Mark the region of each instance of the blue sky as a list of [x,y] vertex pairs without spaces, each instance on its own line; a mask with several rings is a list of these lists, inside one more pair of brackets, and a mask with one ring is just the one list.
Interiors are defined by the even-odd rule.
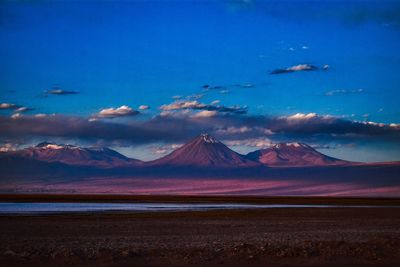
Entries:
[[[27,117],[40,113],[87,118],[106,108],[115,108],[126,105],[135,110],[141,105],[148,105],[152,108],[133,118],[122,118],[120,123],[131,123],[127,120],[148,121],[161,113],[160,107],[172,102],[175,95],[205,94],[197,101],[208,104],[218,99],[220,106],[248,106],[247,116],[290,116],[297,113],[335,116],[349,120],[399,124],[400,52],[400,4],[394,1],[358,2],[317,1],[313,2],[295,1],[246,1],[164,1],[116,2],[86,1],[80,2],[16,1],[0,3],[0,56],[2,63],[0,69],[0,103],[10,103],[35,109],[24,113]],[[358,153],[361,160],[400,160],[398,132],[394,141],[376,138],[355,142],[313,137],[312,141],[319,145],[335,145],[335,149],[328,149],[324,152],[349,159]],[[141,158],[151,158],[153,146],[164,144],[166,140],[154,141],[145,144],[116,146],[121,152]],[[301,71],[276,75],[269,74],[272,70],[292,67],[301,64],[309,64],[320,68],[315,71]],[[44,93],[54,88],[79,93],[61,95]],[[293,141],[294,137],[282,137],[266,136],[271,141]],[[201,85],[224,87],[217,90],[202,91]],[[37,141],[41,136],[30,139],[19,137],[20,144]],[[11,116],[16,110],[2,109],[1,116]],[[3,135],[2,142],[13,142],[12,137]],[[70,142],[81,143],[81,138],[68,138]],[[247,151],[253,148],[235,147],[239,151]],[[94,143],[99,140],[84,140],[84,143]],[[325,65],[330,65],[328,70],[320,69]],[[246,88],[237,85],[252,84]],[[113,118],[113,123],[121,119]]]

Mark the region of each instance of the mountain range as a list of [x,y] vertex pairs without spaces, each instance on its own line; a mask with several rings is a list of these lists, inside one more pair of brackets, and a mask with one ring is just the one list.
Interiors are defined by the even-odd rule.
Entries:
[[242,155],[232,150],[215,138],[207,134],[201,134],[184,145],[164,157],[148,162],[143,162],[139,160],[126,157],[114,150],[104,147],[91,147],[85,148],[72,145],[66,145],[44,142],[34,146],[15,151],[4,152],[0,154],[2,158],[21,158],[49,163],[53,163],[57,162],[73,166],[81,166],[101,168],[142,167],[160,167],[164,166],[173,167],[203,167],[226,168],[241,168],[262,166],[277,167],[323,166],[336,165],[348,165],[353,163],[347,161],[338,159],[324,155],[308,145],[301,143],[280,143],[268,148],[255,151],[246,155]]
[[207,134],[202,134],[165,156],[155,160],[146,162],[129,158],[111,149],[103,147],[82,147],[44,142],[34,146],[15,151],[0,152],[0,192],[68,193],[141,194],[235,194],[268,195],[329,195],[333,194],[379,196],[397,196],[400,192],[400,162],[370,163],[357,163],[334,158],[323,154],[306,144],[300,143],[282,143],[244,155],[235,152],[213,137]]

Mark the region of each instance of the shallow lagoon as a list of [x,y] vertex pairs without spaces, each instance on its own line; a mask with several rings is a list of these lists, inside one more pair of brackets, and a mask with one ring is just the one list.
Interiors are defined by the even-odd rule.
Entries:
[[43,214],[85,212],[108,212],[112,211],[119,212],[150,212],[173,211],[202,211],[215,210],[238,209],[258,209],[281,208],[324,208],[333,207],[346,208],[377,207],[375,206],[367,206],[320,205],[301,205],[279,204],[243,204],[221,203],[139,203],[61,203],[57,202],[53,203],[8,203],[4,202],[0,204],[0,214]]

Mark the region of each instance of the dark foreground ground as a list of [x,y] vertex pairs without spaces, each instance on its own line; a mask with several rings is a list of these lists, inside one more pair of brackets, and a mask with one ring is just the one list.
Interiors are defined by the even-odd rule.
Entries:
[[206,211],[208,212],[90,214],[31,216],[0,216],[0,266],[187,266],[396,266],[400,266],[400,208],[381,207],[379,208],[316,208]]

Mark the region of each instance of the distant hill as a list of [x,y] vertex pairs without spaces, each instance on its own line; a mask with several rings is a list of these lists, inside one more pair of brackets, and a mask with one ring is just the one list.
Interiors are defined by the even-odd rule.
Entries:
[[86,148],[70,145],[62,145],[53,143],[43,142],[34,147],[31,147],[20,150],[9,152],[6,154],[23,158],[32,159],[48,162],[57,162],[70,165],[85,166],[90,166],[106,168],[121,167],[125,166],[140,165],[141,161],[129,158],[111,149],[104,147],[94,147]]
[[255,151],[248,154],[246,156],[249,160],[257,161],[268,166],[290,167],[311,166],[347,165],[353,162],[342,160],[327,156],[319,152],[307,144],[301,143],[280,143],[272,146],[268,148]]

